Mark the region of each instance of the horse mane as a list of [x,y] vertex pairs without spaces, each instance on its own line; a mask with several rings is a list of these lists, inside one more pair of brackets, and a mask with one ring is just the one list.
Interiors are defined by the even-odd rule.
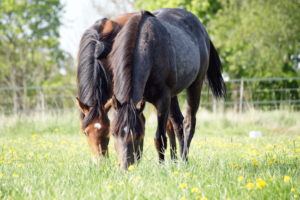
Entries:
[[[143,126],[141,121],[140,116],[131,98],[133,94],[132,95],[131,85],[133,65],[134,53],[137,38],[141,22],[148,16],[155,17],[153,14],[147,11],[141,11],[141,12],[132,16],[124,26],[116,38],[111,52],[109,56],[108,56],[111,67],[113,69],[114,79],[114,93],[116,97],[121,104],[121,108],[118,110],[118,114],[116,115],[112,124],[112,132],[120,136],[124,137],[126,136],[128,140],[137,138],[139,136],[135,134],[137,134],[143,133]],[[127,126],[127,133],[123,134],[122,128]],[[134,135],[128,133],[131,131],[134,133]]]
[[80,41],[79,50],[77,58],[78,62],[77,78],[78,94],[79,100],[86,104],[88,106],[92,108],[86,116],[81,112],[80,114],[80,118],[82,122],[82,129],[85,129],[89,124],[93,120],[97,118],[101,115],[105,118],[104,120],[109,123],[108,118],[103,115],[103,107],[107,101],[107,97],[111,89],[111,85],[110,70],[104,66],[99,60],[101,58],[106,58],[111,51],[113,43],[115,38],[122,28],[122,26],[112,21],[113,27],[111,31],[103,35],[103,30],[108,19],[106,17],[95,22],[95,24],[85,31]]
[[122,103],[128,101],[131,96],[131,82],[132,70],[134,55],[135,46],[138,33],[141,21],[147,16],[155,17],[153,14],[147,11],[141,11],[141,12],[132,16],[124,26],[120,32],[115,39],[115,41],[111,52],[109,56],[109,62],[112,67],[114,76],[114,84],[114,93],[118,99]]

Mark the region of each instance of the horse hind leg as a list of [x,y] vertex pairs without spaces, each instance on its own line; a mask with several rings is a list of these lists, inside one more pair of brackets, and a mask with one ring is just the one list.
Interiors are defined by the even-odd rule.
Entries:
[[194,135],[196,123],[196,114],[198,110],[200,102],[201,90],[203,82],[204,77],[197,76],[199,77],[186,89],[187,99],[187,103],[186,118],[185,118],[183,123],[184,135],[184,148],[182,156],[183,161],[188,161],[188,153],[190,146],[191,141]]
[[[181,112],[178,101],[177,96],[176,96],[171,99],[171,100],[169,119],[172,123],[172,127],[175,134],[179,143],[180,153],[181,158],[182,156],[182,155],[184,147],[183,127],[183,120],[184,118]],[[176,142],[175,140],[175,144],[176,146]]]
[[171,159],[175,162],[177,159],[177,154],[176,139],[175,134],[172,123],[171,124],[170,118],[167,123],[167,131],[169,139],[170,145],[170,149]]

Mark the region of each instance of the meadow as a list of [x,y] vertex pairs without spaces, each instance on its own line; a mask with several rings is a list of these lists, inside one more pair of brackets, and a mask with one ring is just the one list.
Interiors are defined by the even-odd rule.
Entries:
[[[202,108],[198,113],[196,133],[191,145],[188,164],[180,162],[174,164],[170,158],[169,147],[166,152],[167,158],[164,164],[158,164],[158,157],[153,144],[153,138],[156,127],[155,118],[149,113],[147,118],[144,154],[141,161],[137,164],[130,167],[128,172],[124,173],[119,172],[112,138],[110,142],[109,158],[103,159],[101,164],[96,165],[91,161],[90,152],[85,136],[79,133],[80,125],[77,112],[66,112],[58,114],[35,114],[28,116],[4,116],[0,117],[0,199],[144,199],[197,199],[201,200],[228,199],[300,199],[300,162],[299,158],[300,146],[300,113],[289,110],[261,111],[251,110],[241,116],[231,111],[221,114],[214,115]],[[248,137],[249,131],[258,130],[263,132],[263,137],[254,139]]]

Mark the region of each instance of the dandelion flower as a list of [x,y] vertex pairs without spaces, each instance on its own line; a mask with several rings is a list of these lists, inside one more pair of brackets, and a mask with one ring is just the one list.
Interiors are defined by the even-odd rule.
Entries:
[[181,185],[180,183],[180,188],[186,188],[187,187],[187,183],[182,183]]
[[243,177],[241,175],[238,179],[238,181],[242,181],[243,179]]
[[107,185],[107,190],[109,190],[113,188],[113,186],[109,185],[108,187]]
[[161,183],[156,183],[155,186],[159,186],[160,184]]
[[250,182],[246,185],[246,186],[248,190],[252,189],[254,186],[254,184]]
[[256,184],[256,185],[258,188],[262,188],[262,187],[266,186],[266,182],[264,181],[258,181]]
[[178,174],[178,171],[174,171],[173,174],[176,175]]
[[295,193],[294,198],[298,198],[298,194],[297,196]]
[[17,165],[20,167],[21,167],[24,165],[22,164]]
[[14,174],[13,177],[16,178],[19,176],[16,174]]
[[36,139],[37,135],[35,133],[33,136],[32,134],[32,139]]
[[189,176],[189,173],[185,173],[185,176]]
[[43,182],[42,180],[41,185],[44,185],[44,181]]
[[0,174],[0,179],[1,179],[5,176],[3,174]]
[[185,197],[181,197],[181,200],[185,200]]
[[130,165],[128,168],[129,171],[135,170],[133,169],[135,168],[134,165]]
[[58,128],[56,128],[55,130],[57,133],[58,129]]
[[141,177],[139,176],[135,178],[135,182],[139,181],[140,179],[141,181]]
[[295,188],[291,188],[291,192],[294,192],[296,189]]
[[119,182],[118,184],[119,186],[124,185],[124,182]]
[[290,177],[288,176],[284,176],[284,180],[285,182],[289,182],[290,181]]
[[198,192],[198,188],[195,187],[191,189],[192,194],[193,193]]
[[61,162],[57,164],[60,166],[63,164]]

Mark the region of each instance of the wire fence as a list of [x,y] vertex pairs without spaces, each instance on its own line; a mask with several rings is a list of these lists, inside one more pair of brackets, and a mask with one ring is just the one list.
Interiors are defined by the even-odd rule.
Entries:
[[[202,89],[200,106],[215,112],[219,110],[223,112],[227,109],[231,109],[241,113],[250,108],[261,109],[278,109],[282,107],[287,107],[298,110],[300,107],[300,77],[291,77],[287,78],[268,78],[238,79],[234,79],[226,81],[227,93],[227,99],[215,100],[206,81]],[[50,112],[58,112],[78,110],[76,103],[77,86],[72,85],[68,85],[64,86],[53,86],[7,87],[0,87],[0,114],[5,115],[23,113],[28,113],[37,112],[41,113]],[[186,101],[186,96],[185,92],[183,92],[177,96],[181,107],[185,107]]]

